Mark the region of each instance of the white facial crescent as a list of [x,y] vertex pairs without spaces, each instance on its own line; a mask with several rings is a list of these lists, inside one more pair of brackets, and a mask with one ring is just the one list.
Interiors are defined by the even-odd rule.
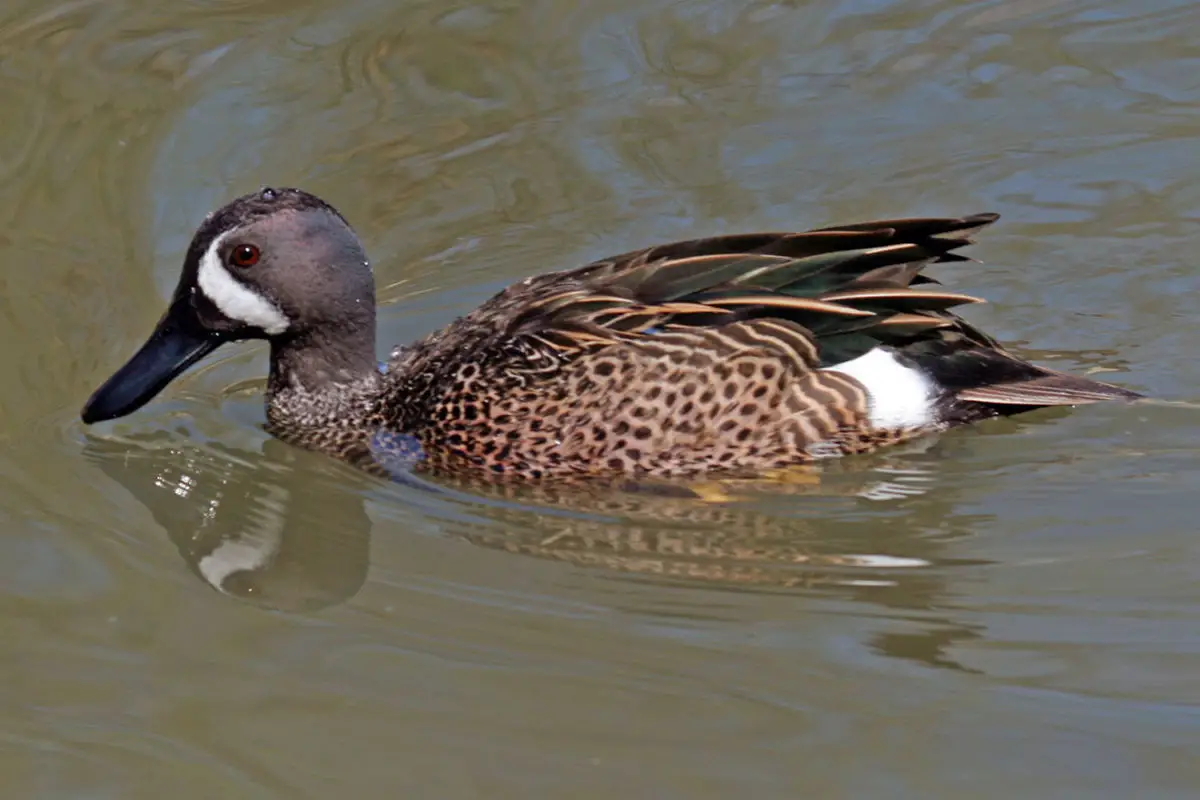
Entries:
[[215,238],[199,262],[198,283],[200,289],[216,306],[227,317],[261,329],[272,336],[288,329],[289,321],[279,308],[266,298],[250,289],[235,279],[222,264],[220,253],[221,246],[228,233]]

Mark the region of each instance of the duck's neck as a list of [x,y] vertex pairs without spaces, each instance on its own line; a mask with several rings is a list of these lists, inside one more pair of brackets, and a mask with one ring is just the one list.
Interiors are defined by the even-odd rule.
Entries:
[[[374,351],[375,337],[375,322],[371,319],[353,321],[337,326],[329,326],[272,341],[271,362],[268,386],[268,406],[272,407],[282,404],[302,404],[310,407],[303,412],[315,419],[326,415],[321,412],[342,413],[346,402],[376,389],[380,377]],[[319,424],[329,422],[322,419]]]

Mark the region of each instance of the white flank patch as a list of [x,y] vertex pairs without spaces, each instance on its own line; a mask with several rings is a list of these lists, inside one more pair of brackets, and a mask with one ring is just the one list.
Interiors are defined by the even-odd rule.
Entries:
[[932,380],[918,370],[901,364],[893,354],[881,348],[874,348],[863,355],[851,360],[825,368],[830,371],[840,372],[853,378],[863,385],[868,395],[870,423],[878,429],[920,428],[935,422],[933,405],[936,394]]
[[223,234],[214,240],[200,261],[198,272],[198,284],[200,289],[217,307],[227,317],[261,329],[272,336],[281,333],[290,326],[287,317],[268,299],[250,289],[235,279],[221,262],[220,249],[223,241],[228,234]]

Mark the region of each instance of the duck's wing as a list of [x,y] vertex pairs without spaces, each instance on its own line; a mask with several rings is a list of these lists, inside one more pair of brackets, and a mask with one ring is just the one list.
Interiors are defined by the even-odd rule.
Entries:
[[[946,290],[920,271],[929,264],[968,260],[954,251],[970,243],[969,235],[997,219],[995,214],[981,214],[957,219],[886,220],[799,233],[742,234],[678,242],[619,255],[567,273],[560,273],[522,306],[509,328],[512,336],[533,336],[556,348],[591,347],[600,341],[657,334],[666,326],[709,327],[739,320],[768,317],[785,319],[803,325],[817,340],[852,334],[878,342],[895,342],[909,335],[954,325],[956,318],[945,312],[956,305],[979,302],[978,298]],[[972,329],[984,344],[992,341]]]
[[995,221],[999,215],[986,213],[954,218],[920,218],[879,220],[802,232],[740,234],[676,242],[603,259],[573,271],[555,274],[515,308],[506,331],[511,340],[551,355],[556,363],[611,346],[674,332],[692,332],[696,348],[731,323],[776,320],[789,323],[787,340],[805,351],[796,356],[813,367],[835,367],[883,346],[928,373],[950,401],[1001,406],[997,413],[1007,413],[1011,407],[1075,404],[1138,396],[1118,387],[1037,367],[1007,352],[997,341],[950,311],[960,305],[981,302],[980,298],[948,290],[922,271],[931,264],[972,261],[956,251],[972,243],[971,236]]

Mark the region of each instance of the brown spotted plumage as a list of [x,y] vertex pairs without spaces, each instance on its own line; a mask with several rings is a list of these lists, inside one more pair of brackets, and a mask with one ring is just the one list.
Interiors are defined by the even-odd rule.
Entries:
[[[1018,358],[948,309],[978,300],[946,289],[921,271],[928,264],[967,261],[955,252],[997,216],[886,220],[799,233],[742,234],[662,245],[521,281],[426,339],[396,350],[381,374],[374,363],[374,296],[362,247],[346,222],[323,201],[297,190],[268,190],[238,199],[207,219],[195,236],[171,308],[144,349],[88,401],[85,422],[120,416],[140,406],[177,373],[225,340],[267,337],[273,348],[267,400],[268,428],[279,437],[385,473],[400,465],[508,479],[753,474],[878,447],[974,420],[1038,407],[1137,397],[1127,390],[1041,368]],[[247,245],[262,258],[246,269]]]

